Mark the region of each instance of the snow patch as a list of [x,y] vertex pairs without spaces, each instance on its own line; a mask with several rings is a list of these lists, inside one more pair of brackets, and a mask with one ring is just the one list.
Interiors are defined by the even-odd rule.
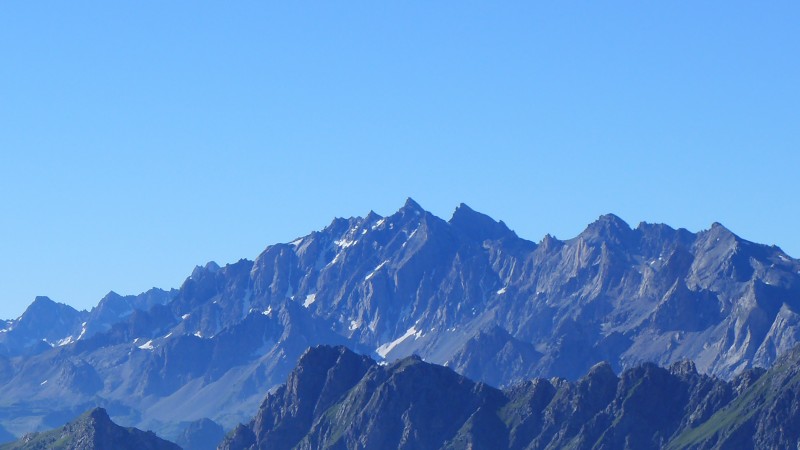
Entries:
[[384,218],[383,218],[379,220],[370,228],[373,230],[374,230],[380,227],[385,223],[386,219]]
[[291,245],[295,247],[297,247],[301,245],[303,241],[303,238],[300,238],[293,241],[288,244]]
[[343,240],[337,240],[333,242],[339,247],[343,249],[343,248],[347,248],[355,244],[356,244],[357,241],[353,240],[341,239]]
[[507,287],[504,287],[495,292],[497,295],[501,295],[506,293],[507,289]]
[[307,295],[304,301],[303,306],[307,308],[311,305],[316,301],[316,293],[311,294]]
[[68,337],[62,339],[58,341],[56,345],[58,346],[62,346],[67,345],[73,342],[73,338],[72,336],[68,336]]
[[182,320],[186,320],[187,319],[192,315],[187,313],[188,314],[184,314],[181,316]]
[[328,267],[333,265],[338,261],[341,254],[342,253],[337,253],[335,256],[325,267]]
[[48,381],[49,380],[44,380],[44,381],[40,383],[40,387],[41,386],[45,385]]
[[352,320],[350,321],[349,330],[352,331],[353,331],[361,327],[363,323],[364,322],[360,319],[358,320]]
[[203,335],[201,331],[197,331],[194,333],[194,337],[195,336],[202,339],[203,337]]
[[371,279],[377,272],[389,262],[390,261],[386,260],[381,263],[371,272],[365,277],[365,281],[367,281]]
[[81,323],[82,329],[77,339],[75,340],[79,340],[85,335],[86,331],[86,328],[87,322],[83,322],[82,325]]
[[417,330],[413,325],[406,331],[404,335],[393,341],[380,346],[376,349],[376,353],[385,359],[387,354],[392,351],[395,347],[403,342],[409,338],[413,336],[417,339],[423,336],[422,332]]
[[140,346],[138,346],[139,349],[146,350],[152,350],[154,349],[153,342],[151,339],[144,344]]
[[271,306],[267,306],[269,307],[261,313],[264,315],[270,315],[272,311],[272,307]]

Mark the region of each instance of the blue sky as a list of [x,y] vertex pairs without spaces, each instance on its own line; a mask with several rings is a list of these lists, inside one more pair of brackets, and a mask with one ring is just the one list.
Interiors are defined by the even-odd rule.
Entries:
[[800,257],[797,178],[800,168],[800,5],[796,2],[513,2],[143,2],[5,2],[0,4],[0,234],[0,318],[17,317],[37,294],[88,309],[110,290],[125,294],[179,286],[194,266],[210,260],[225,263],[256,256],[268,243],[284,242],[327,225],[333,217],[394,212],[409,195],[433,213],[448,218],[460,201],[505,222],[521,236],[537,241],[546,233],[570,239],[602,213],[613,212],[635,226],[639,221],[661,222],[698,232],[717,220],[747,239],[780,246],[792,256]]

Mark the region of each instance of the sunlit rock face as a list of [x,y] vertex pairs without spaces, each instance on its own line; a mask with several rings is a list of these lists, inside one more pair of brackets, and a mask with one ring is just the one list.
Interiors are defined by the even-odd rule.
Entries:
[[325,228],[288,242],[268,246],[254,261],[243,260],[222,266],[212,263],[196,267],[178,290],[152,290],[137,296],[108,295],[91,311],[83,312],[39,298],[21,318],[0,323],[0,399],[14,410],[0,406],[0,424],[13,434],[55,427],[95,405],[105,406],[119,423],[163,432],[174,440],[184,424],[208,418],[230,429],[254,415],[268,390],[284,382],[305,349],[319,344],[344,345],[358,353],[388,363],[413,355],[499,388],[537,377],[577,380],[603,360],[617,373],[649,361],[663,367],[685,360],[693,361],[698,372],[730,379],[754,366],[769,367],[800,340],[800,263],[778,249],[745,241],[718,224],[698,233],[645,222],[633,228],[614,215],[604,215],[571,240],[561,240],[549,235],[537,243],[520,238],[504,224],[461,204],[448,221],[435,216],[410,199],[395,213],[385,217],[372,212],[361,218],[335,219]]

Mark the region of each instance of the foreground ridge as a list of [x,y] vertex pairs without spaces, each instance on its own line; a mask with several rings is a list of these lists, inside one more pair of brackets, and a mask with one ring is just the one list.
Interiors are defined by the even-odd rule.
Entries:
[[57,429],[45,432],[28,434],[18,441],[0,446],[1,450],[34,450],[57,449],[84,450],[180,450],[179,446],[160,438],[150,431],[145,432],[135,428],[124,428],[113,423],[104,409],[96,408],[87,412],[75,420]]
[[342,347],[321,346],[306,351],[284,385],[268,395],[252,422],[234,429],[219,446],[219,450],[269,449],[376,448],[420,449],[542,449],[549,448],[602,449],[634,448],[639,449],[792,448],[800,437],[798,402],[800,391],[800,348],[791,352],[770,370],[756,369],[747,371],[730,381],[698,374],[693,363],[685,361],[664,369],[648,363],[616,375],[607,363],[600,363],[575,382],[558,379],[535,379],[501,390],[469,380],[444,367],[427,363],[414,356],[384,366]]

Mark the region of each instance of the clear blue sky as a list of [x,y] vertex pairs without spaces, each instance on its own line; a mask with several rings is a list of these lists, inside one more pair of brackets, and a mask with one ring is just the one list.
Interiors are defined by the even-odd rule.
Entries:
[[756,2],[409,2],[0,2],[0,265],[0,318],[14,318],[39,294],[82,308],[92,307],[109,289],[124,294],[179,286],[195,265],[214,259],[221,264],[255,256],[268,244],[286,241],[327,225],[333,217],[394,212],[409,195],[433,213],[447,218],[460,201],[505,222],[523,237],[537,241],[547,232],[570,239],[602,213],[613,212],[635,226],[639,221],[661,222],[698,232],[717,220],[747,239],[778,246],[800,258],[798,188],[800,153],[800,4],[795,1]]

